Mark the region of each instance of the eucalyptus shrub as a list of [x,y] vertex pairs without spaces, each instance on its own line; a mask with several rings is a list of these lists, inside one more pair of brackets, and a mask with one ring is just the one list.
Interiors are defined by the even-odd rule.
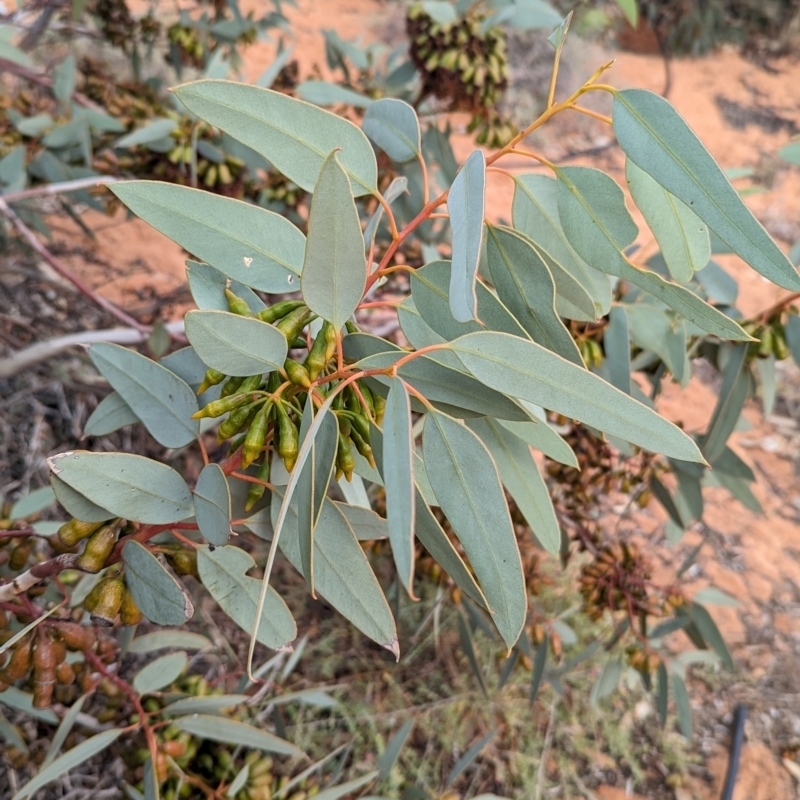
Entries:
[[[207,79],[179,86],[174,94],[192,115],[256,152],[310,197],[306,235],[288,219],[263,208],[197,189],[153,181],[116,183],[111,189],[128,208],[191,253],[186,275],[197,307],[184,318],[188,346],[157,361],[115,344],[95,344],[88,356],[113,389],[85,426],[90,436],[141,423],[167,451],[198,447],[206,464],[193,486],[167,463],[128,453],[69,451],[50,457],[52,493],[71,518],[51,541],[62,553],[32,565],[36,529],[20,524],[51,497],[20,501],[10,512],[1,541],[10,545],[0,597],[7,630],[1,689],[32,679],[31,709],[45,708],[69,664],[85,661],[88,672],[114,660],[90,631],[141,621],[180,628],[195,612],[182,577],[195,575],[226,614],[251,637],[246,674],[256,679],[255,646],[288,649],[299,635],[292,611],[271,579],[278,552],[305,578],[311,596],[320,595],[365,636],[399,658],[403,648],[391,609],[361,543],[388,539],[400,586],[414,600],[418,542],[445,572],[460,595],[485,612],[510,653],[534,651],[533,690],[568,667],[546,664],[555,634],[532,608],[508,500],[523,514],[543,551],[565,555],[570,543],[531,450],[572,468],[577,457],[547,419],[576,420],[626,453],[643,451],[645,484],[667,509],[675,535],[702,515],[702,487],[711,479],[750,504],[752,473],[726,443],[754,386],[755,363],[787,355],[780,335],[797,342],[797,318],[778,305],[756,320],[744,320],[734,307],[736,284],[709,258],[713,249],[734,252],[768,280],[793,291],[800,289],[798,272],[750,212],[704,146],[667,101],[645,90],[618,90],[601,82],[606,64],[564,100],[553,95],[568,19],[551,36],[556,58],[548,102],[541,116],[492,153],[477,150],[449,176],[447,163],[430,161],[431,129],[423,132],[413,107],[390,97],[369,103],[360,126],[305,102],[261,87]],[[683,733],[691,733],[683,665],[661,643],[666,634],[679,629],[732,667],[726,646],[705,606],[686,597],[680,584],[655,585],[642,552],[632,543],[578,537],[590,557],[579,578],[587,610],[594,618],[610,613],[618,622],[615,638],[647,688],[654,678],[661,716],[673,691]],[[632,246],[639,233],[619,184],[599,169],[556,165],[524,146],[524,139],[561,112],[586,110],[580,100],[595,91],[614,100],[610,123],[626,159],[625,180],[661,251],[643,265]],[[691,374],[690,357],[702,355],[723,369],[723,387],[708,430],[694,437],[659,415],[653,404],[666,374],[685,384]],[[515,180],[512,225],[487,222],[484,189],[489,169]],[[84,617],[67,617],[56,584],[40,606],[31,599],[67,569],[98,576],[80,584]],[[48,779],[106,747],[123,732],[117,729],[93,737],[51,764]],[[369,332],[367,310],[379,306],[395,310],[407,347]],[[126,730],[145,732],[150,751],[149,796],[156,796],[164,758],[144,715]],[[599,698],[613,689],[624,665],[613,653],[595,690]],[[271,543],[262,578],[252,577],[251,536]],[[396,178],[379,189],[376,150],[396,164]],[[203,440],[212,429],[228,451],[217,463],[208,459]],[[215,718],[181,722],[183,730],[214,738]],[[536,171],[513,174],[502,167],[507,155],[528,157]],[[416,269],[397,257],[415,240],[427,263]],[[263,737],[251,746],[293,755],[290,743]],[[446,260],[433,245],[450,237],[452,251]],[[632,373],[644,374],[652,390],[646,394]],[[660,478],[674,471],[674,492]]]

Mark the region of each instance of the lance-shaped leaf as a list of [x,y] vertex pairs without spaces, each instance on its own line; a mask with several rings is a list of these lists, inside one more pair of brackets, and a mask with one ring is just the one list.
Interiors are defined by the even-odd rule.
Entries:
[[454,319],[448,302],[448,285],[452,271],[451,262],[445,261],[434,261],[413,272],[411,276],[411,284],[413,303],[424,322],[437,334],[448,341],[464,334],[484,329],[497,330],[526,338],[526,332],[520,323],[495,295],[480,282],[475,285],[479,321],[460,322]]
[[366,110],[362,124],[362,128],[366,135],[394,161],[398,163],[404,163],[417,157],[421,150],[421,143],[419,121],[414,108],[404,101],[392,98],[382,98],[372,103]]
[[[572,283],[561,280],[561,275],[551,267],[559,298],[569,301],[573,306],[587,314],[589,319],[597,318],[607,313],[611,303],[611,285],[606,275],[590,266],[574,251],[565,234],[559,217],[557,194],[557,181],[549,176],[538,174],[515,175],[515,189],[512,210],[513,226],[532,240],[536,247],[550,256],[591,298],[591,307],[587,309],[585,302],[573,294]],[[560,309],[561,314],[570,318],[582,319],[572,313],[565,313]]]
[[288,344],[284,335],[276,328],[258,319],[244,317],[224,311],[197,311],[189,311],[185,316],[186,335],[200,359],[208,366],[230,376],[248,376],[277,369],[283,365],[288,351]]
[[[337,506],[331,501],[325,501],[314,540],[315,584],[319,594],[368,637],[397,655],[399,650],[394,620],[383,592],[355,535]],[[279,543],[280,549],[295,568],[302,574],[296,512],[292,504],[288,509]],[[277,524],[282,498],[276,491],[273,495],[271,508],[273,525]]]
[[800,290],[800,277],[792,264],[748,209],[738,193],[702,143],[674,108],[660,96],[646,90],[627,90],[614,93],[613,126],[619,143],[628,158],[686,205],[738,255],[757,271],[776,284],[791,290]]
[[626,179],[633,198],[659,245],[663,258],[672,277],[683,284],[689,282],[695,272],[704,268],[710,259],[711,251],[710,241],[707,227],[688,206],[666,190],[646,172],[635,165],[630,159],[626,161]]
[[199,430],[199,422],[190,418],[198,409],[196,396],[187,383],[165,367],[133,350],[112,343],[97,343],[90,348],[89,355],[96,368],[119,394],[131,410],[143,423],[152,436],[163,446],[174,448],[185,446],[195,439]]
[[631,340],[642,349],[651,351],[657,354],[677,380],[685,385],[691,376],[691,368],[686,350],[687,335],[685,322],[666,311],[649,303],[630,303],[624,306],[628,321]]
[[388,521],[370,508],[334,501],[338,509],[343,515],[359,541],[365,541],[380,540],[388,538]]
[[[198,548],[198,569],[201,581],[226,614],[248,634],[252,634],[255,627],[255,620],[262,580],[250,577],[246,573],[255,568],[255,561],[249,554],[240,548],[229,545],[223,548]],[[275,649],[285,646],[296,638],[297,630],[295,622],[286,604],[274,588],[269,587],[263,611],[255,634],[257,640],[268,647]]]
[[452,259],[449,292],[449,305],[453,316],[459,323],[477,319],[477,301],[475,285],[483,237],[483,222],[485,214],[485,156],[482,150],[476,150],[471,154],[458,173],[449,191],[447,205],[452,231]]
[[684,680],[677,672],[672,672],[671,677],[673,696],[675,700],[679,727],[683,736],[690,740],[692,737],[692,715],[688,692]]
[[367,278],[367,270],[362,233],[358,214],[347,175],[338,160],[337,152],[333,151],[324,162],[313,194],[309,216],[307,245],[301,282],[303,297],[309,308],[339,330],[350,317],[363,297]]
[[[410,344],[417,350],[435,344],[442,344],[447,341],[432,329],[422,318],[416,306],[412,297],[408,297],[397,307],[398,319],[402,332]],[[461,364],[452,353],[443,350],[431,352],[432,357],[449,367],[461,370]]]
[[390,380],[383,423],[382,454],[381,468],[386,490],[386,504],[389,534],[393,556],[401,582],[413,599],[414,554],[413,545],[415,519],[414,448],[410,400],[402,379],[395,377]]
[[603,333],[603,348],[610,381],[614,386],[627,394],[631,394],[631,377],[630,336],[626,306],[620,305],[613,305],[609,312],[609,321]]
[[227,287],[235,294],[246,302],[252,312],[256,314],[267,307],[254,291],[244,284],[229,278],[223,272],[208,264],[187,260],[186,265],[186,273],[190,291],[197,307],[202,310],[214,310],[229,311],[229,303],[224,291]]
[[277,754],[295,757],[303,757],[303,752],[293,744],[266,731],[238,721],[215,715],[194,714],[180,717],[173,722],[179,729],[199,738],[235,745]]
[[[302,466],[292,503],[297,510],[299,544],[303,573],[307,579],[312,596],[315,592],[314,569],[314,534],[333,473],[337,450],[339,429],[335,415],[326,409],[322,412],[325,416],[314,438],[309,456]],[[309,430],[314,420],[313,405],[310,394],[307,399],[300,427],[300,447],[304,443]]]
[[583,367],[583,361],[574,340],[557,314],[555,308],[555,285],[548,267],[533,246],[523,236],[508,228],[489,225],[488,229],[487,254],[492,281],[501,300],[535,341],[578,365]]
[[284,175],[306,191],[313,191],[325,160],[334,148],[341,148],[341,163],[351,182],[356,196],[375,192],[377,188],[377,165],[372,147],[363,132],[349,121],[315,106],[274,91],[240,83],[210,80],[201,80],[178,87],[173,91],[190,111],[262,155]]
[[84,436],[103,436],[129,425],[139,423],[139,419],[118,392],[112,392],[100,402],[88,419],[84,428]]
[[148,620],[159,625],[182,625],[191,618],[194,612],[194,607],[187,593],[178,581],[146,547],[134,540],[128,540],[123,547],[122,558],[125,568],[126,584],[136,604]]
[[516,642],[524,624],[527,606],[523,572],[515,535],[497,470],[489,452],[477,436],[464,425],[445,415],[432,411],[426,416],[423,437],[423,453],[434,493],[470,560],[490,607],[495,625],[509,648]]
[[200,532],[209,543],[216,546],[222,546],[226,544],[230,535],[231,503],[230,489],[226,478],[220,466],[212,463],[205,466],[201,472],[195,487],[194,496],[195,514]]
[[[486,387],[462,370],[452,369],[423,354],[401,366],[397,371],[398,375],[432,402],[449,406],[456,414],[460,408],[479,416],[490,415],[503,419],[522,421],[529,420],[529,415],[510,399]],[[361,368],[389,368],[408,353],[395,345],[381,338],[365,334],[351,334],[342,339],[346,359],[358,361]],[[374,382],[382,388],[388,385],[388,378],[376,377]]]
[[155,524],[165,524],[185,519],[194,513],[192,496],[183,478],[174,470],[168,466],[141,456],[122,453],[95,453],[77,450],[65,452],[48,458],[48,464],[53,474],[92,503],[111,512],[111,516],[119,516],[133,521]]
[[686,288],[666,281],[657,274],[632,265],[622,253],[636,238],[638,230],[626,207],[622,191],[612,178],[599,170],[583,167],[558,168],[558,207],[562,224],[572,246],[590,264],[600,270],[628,281],[649,293],[704,330],[722,338],[747,341],[751,338],[731,319],[702,300]]
[[741,345],[733,349],[723,372],[723,381],[720,390],[719,398],[702,445],[703,454],[712,466],[720,457],[726,448],[726,444],[738,421],[750,387],[750,377],[746,365],[747,346]]
[[[415,452],[414,457],[415,489],[414,494],[415,511],[414,515],[415,533],[418,540],[466,595],[488,611],[489,607],[483,592],[428,505],[437,502],[429,485],[422,458]],[[381,467],[384,463],[383,448],[383,431],[372,423],[371,428],[371,442],[377,464]]]
[[82,742],[51,762],[14,794],[12,800],[24,800],[52,781],[57,779],[89,759],[96,754],[106,749],[117,740],[124,731],[118,728],[114,728],[102,732]]
[[[537,422],[530,421],[526,422],[514,422],[503,420],[498,420],[500,425],[531,446],[550,458],[567,466],[578,467],[577,457],[568,443],[548,424],[547,420],[543,419]],[[528,406],[532,405],[522,401],[522,406]]]
[[546,486],[528,446],[521,440],[502,427],[497,421],[487,418],[469,421],[468,425],[480,438],[491,454],[497,466],[502,481],[528,523],[537,539],[548,552],[557,556],[561,543],[561,533],[552,503]]
[[285,218],[253,204],[174,184],[147,180],[116,183],[111,189],[134,213],[199,259],[206,262],[233,279],[253,288],[270,293],[290,292],[302,269],[305,239],[300,230]]
[[703,461],[695,442],[678,428],[653,411],[586,370],[579,368],[535,343],[518,339],[502,333],[480,332],[461,337],[450,344],[471,374],[487,386],[546,408],[653,451],[688,461]]

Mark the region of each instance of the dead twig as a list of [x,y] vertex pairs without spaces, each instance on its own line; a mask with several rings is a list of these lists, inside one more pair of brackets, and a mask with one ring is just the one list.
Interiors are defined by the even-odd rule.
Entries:
[[51,196],[86,189],[117,182],[118,178],[111,176],[96,176],[68,181],[45,184],[28,189],[13,193],[4,194],[2,199],[6,204],[46,196]]

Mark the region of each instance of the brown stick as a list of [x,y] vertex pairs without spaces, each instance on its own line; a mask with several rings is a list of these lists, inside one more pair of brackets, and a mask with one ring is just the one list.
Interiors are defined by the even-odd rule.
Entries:
[[[43,74],[6,59],[0,58],[0,71],[8,72],[26,80],[33,82],[52,90],[53,86],[53,80]],[[100,106],[81,93],[76,91],[73,94],[71,99],[80,105],[99,112],[105,111]]]

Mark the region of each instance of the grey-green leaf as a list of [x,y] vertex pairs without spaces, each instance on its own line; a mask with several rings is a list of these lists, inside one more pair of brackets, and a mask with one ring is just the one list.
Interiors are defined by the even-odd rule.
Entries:
[[426,416],[423,437],[423,454],[435,495],[469,557],[490,607],[493,619],[509,649],[516,642],[524,624],[527,608],[526,593],[520,557],[504,494],[496,468],[489,452],[476,435],[461,423],[443,414],[432,412]]
[[98,734],[82,742],[54,760],[21,788],[17,791],[11,800],[22,800],[29,797],[35,792],[52,781],[55,780],[86,761],[96,754],[108,748],[124,731],[118,728],[114,728]]
[[228,744],[240,745],[247,748],[294,757],[303,757],[303,752],[293,744],[266,731],[238,721],[215,715],[195,714],[178,718],[173,723],[181,730],[198,737]]
[[183,85],[174,90],[179,99],[194,113],[214,126],[221,129],[262,155],[283,174],[306,191],[313,191],[324,162],[332,150],[342,147],[341,162],[351,182],[356,196],[375,192],[377,187],[377,165],[372,147],[363,132],[349,121],[317,107],[275,91],[233,82],[201,80]]
[[434,261],[411,273],[411,287],[414,306],[425,323],[437,334],[448,341],[461,335],[486,328],[526,337],[526,331],[499,299],[480,282],[475,285],[479,321],[458,322],[452,315],[448,299],[448,286],[452,272],[451,261]]
[[701,328],[723,338],[746,341],[750,338],[738,324],[682,286],[668,282],[655,273],[641,269],[631,264],[622,252],[637,236],[638,230],[626,207],[622,190],[610,177],[600,170],[584,167],[558,168],[558,205],[561,221],[571,244],[579,254],[597,269],[628,281],[651,294]]
[[677,380],[685,385],[691,376],[691,368],[687,354],[687,335],[685,322],[671,313],[645,302],[625,304],[624,308],[628,321],[631,340],[642,349],[651,351],[657,354]]
[[402,379],[395,377],[390,379],[383,423],[382,471],[386,489],[386,502],[389,536],[395,563],[400,579],[410,596],[414,596],[413,586],[414,566],[414,550],[413,546],[415,519],[414,448],[410,400]]
[[738,193],[704,146],[675,109],[662,97],[646,90],[626,90],[615,93],[613,116],[613,127],[620,145],[628,158],[689,207],[699,217],[746,262],[774,283],[791,290],[800,290],[800,277],[791,263],[746,206]]
[[367,109],[362,124],[362,128],[366,135],[395,162],[402,163],[412,160],[420,154],[421,146],[419,121],[414,108],[404,101],[392,98],[382,98],[372,103]]
[[787,317],[785,322],[786,340],[795,363],[800,367],[800,315],[790,313]]
[[188,661],[186,653],[181,651],[162,656],[147,664],[134,675],[132,683],[133,687],[140,695],[161,690],[174,682],[186,668]]
[[[515,176],[515,190],[512,211],[513,226],[530,238],[539,249],[544,251],[587,292],[593,302],[594,314],[587,310],[590,319],[607,314],[611,301],[611,286],[607,276],[587,264],[574,250],[564,233],[559,216],[557,194],[557,181],[549,176],[530,173]],[[559,281],[559,272],[553,272],[558,294],[583,310],[586,304],[570,294],[568,285]]]
[[209,543],[215,546],[221,546],[226,544],[230,535],[231,501],[229,485],[221,468],[218,464],[209,463],[205,466],[201,472],[195,487],[194,495],[195,513],[200,532]]
[[746,365],[747,345],[738,345],[732,352],[723,372],[723,380],[718,399],[702,445],[703,454],[712,465],[720,458],[725,450],[727,441],[736,426],[749,390],[750,378]]
[[169,118],[158,118],[150,121],[149,123],[126,134],[113,143],[114,149],[122,149],[159,142],[170,135],[180,125],[175,119]]
[[574,340],[557,314],[555,307],[556,290],[553,278],[547,266],[534,247],[525,237],[508,228],[488,225],[487,254],[491,276],[500,299],[535,341],[580,366],[585,366]]
[[[255,567],[255,561],[249,554],[240,548],[229,545],[223,548],[198,548],[198,570],[203,584],[225,613],[248,634],[252,634],[254,627],[262,581],[245,574]],[[297,635],[296,624],[286,604],[274,588],[270,586],[256,634],[256,639],[268,647],[275,649],[282,647],[294,640]]]
[[695,442],[673,424],[588,371],[577,367],[533,342],[518,339],[502,333],[480,332],[461,337],[450,344],[469,372],[486,385],[499,391],[552,410],[648,449],[688,461],[703,461]]
[[[530,446],[552,459],[567,466],[578,467],[578,462],[574,452],[567,442],[554,430],[546,420],[543,419],[537,422],[530,421],[522,422],[517,422],[502,420],[497,420],[501,425]],[[522,400],[521,405],[531,405]]]
[[288,344],[284,335],[276,328],[258,319],[244,317],[224,311],[204,311],[196,310],[188,312],[185,319],[186,335],[199,357],[207,366],[232,376],[247,376],[274,370],[283,366],[288,350]]
[[190,418],[198,409],[196,396],[187,383],[165,367],[133,350],[114,344],[102,342],[91,346],[88,354],[95,366],[108,381],[156,440],[165,447],[175,448],[184,446],[195,440],[199,430],[199,422]]
[[626,178],[633,198],[658,243],[664,260],[673,279],[681,283],[688,283],[695,272],[704,268],[710,259],[711,251],[710,241],[707,227],[688,206],[666,190],[646,172],[638,167],[633,161],[626,160]]
[[30,492],[14,503],[10,510],[9,519],[13,520],[18,519],[22,519],[37,513],[52,505],[56,499],[55,495],[51,487],[45,486]]
[[266,308],[266,304],[246,285],[228,278],[223,272],[208,264],[187,260],[186,265],[186,273],[190,291],[197,307],[202,310],[214,310],[229,311],[229,303],[224,291],[227,287],[239,297],[245,300],[252,313],[256,314]]
[[367,278],[367,266],[364,251],[363,235],[349,180],[339,161],[337,151],[332,151],[322,166],[311,202],[308,227],[308,238],[301,282],[303,297],[309,308],[324,319],[330,321],[338,331],[354,312],[363,296]]
[[460,169],[448,193],[447,205],[452,231],[452,259],[449,292],[450,309],[455,320],[463,323],[477,319],[477,301],[475,285],[483,238],[483,222],[485,214],[485,156],[482,150],[475,150]]
[[478,435],[491,454],[497,466],[501,480],[512,497],[531,528],[536,538],[547,551],[554,555],[558,554],[561,543],[561,534],[554,508],[545,483],[527,445],[496,421],[489,418],[468,421],[468,426]]
[[[315,584],[319,593],[345,617],[371,639],[396,654],[399,653],[395,625],[389,606],[361,547],[342,513],[331,500],[323,504],[319,525],[314,538]],[[302,574],[296,515],[295,509],[290,505],[279,542],[280,549],[295,568]],[[274,493],[271,506],[273,525],[277,521],[282,499],[278,493]]]
[[687,688],[681,676],[674,672],[671,675],[672,688],[677,710],[678,722],[681,733],[690,741],[692,737],[692,713]]
[[133,212],[198,258],[208,263],[228,276],[250,287],[267,292],[289,292],[296,288],[296,281],[302,269],[306,238],[293,224],[283,217],[252,204],[208,192],[172,184],[148,180],[117,183],[111,189]]
[[[314,574],[314,535],[334,470],[337,453],[339,428],[335,415],[327,409],[323,412],[325,417],[317,431],[308,457],[302,466],[292,503],[298,513],[298,535],[303,571],[313,595],[315,591]],[[307,398],[300,428],[300,448],[304,443],[308,432],[314,420],[313,403],[310,394]]]
[[207,638],[199,634],[184,630],[182,631],[155,631],[135,638],[128,648],[129,653],[139,654],[148,653],[158,650],[178,648],[194,651],[212,647],[213,643]]
[[180,583],[145,546],[134,540],[128,540],[123,547],[122,557],[126,570],[125,574],[127,586],[137,606],[150,621],[160,625],[182,625],[191,618],[194,612],[194,607],[187,593]]
[[115,514],[93,502],[51,473],[50,482],[59,504],[72,516],[78,519],[89,522],[100,522],[113,518]]
[[627,394],[631,394],[631,368],[629,327],[626,306],[614,305],[609,312],[609,321],[603,333],[603,348],[610,381],[614,386]]
[[101,508],[107,509],[115,516],[144,523],[163,524],[180,521],[194,514],[192,496],[183,478],[169,466],[141,456],[123,453],[95,453],[77,450],[65,452],[48,458],[48,464],[53,474],[70,487]]
[[100,402],[87,420],[84,430],[84,436],[104,436],[126,426],[138,423],[140,420],[118,392],[112,392]]

